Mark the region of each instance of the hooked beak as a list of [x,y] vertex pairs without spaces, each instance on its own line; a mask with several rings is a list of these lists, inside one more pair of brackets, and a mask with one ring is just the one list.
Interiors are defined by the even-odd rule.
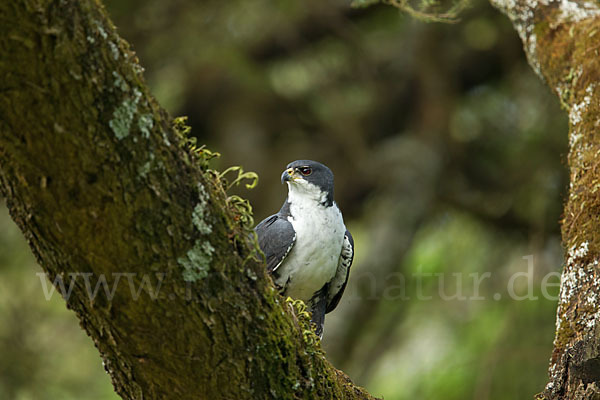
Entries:
[[282,184],[286,182],[293,181],[297,178],[293,175],[295,175],[295,172],[293,168],[288,168],[283,172],[281,176],[281,180]]

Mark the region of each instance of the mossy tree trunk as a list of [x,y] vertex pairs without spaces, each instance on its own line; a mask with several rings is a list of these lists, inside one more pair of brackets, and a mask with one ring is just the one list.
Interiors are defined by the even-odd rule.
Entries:
[[[148,93],[136,56],[119,37],[99,2],[91,0],[12,0],[0,2],[0,189],[14,219],[26,237],[40,265],[57,286],[74,284],[66,305],[74,311],[99,350],[117,393],[125,399],[265,399],[328,398],[367,399],[372,397],[327,362],[300,306],[282,301],[270,283],[248,229],[239,222],[245,216],[224,193],[218,175],[206,168],[203,152],[190,152],[182,135],[172,128],[170,118]],[[103,291],[93,297],[90,292],[102,278],[114,295]],[[145,288],[138,296],[135,292],[141,284]]]
[[537,397],[547,399],[600,399],[600,142],[600,3],[580,1],[492,0],[493,4],[509,16],[520,35],[530,64],[558,97],[568,112],[570,121],[569,146],[570,188],[562,222],[562,237],[567,252],[557,313],[556,333],[549,371],[549,382],[545,390]]

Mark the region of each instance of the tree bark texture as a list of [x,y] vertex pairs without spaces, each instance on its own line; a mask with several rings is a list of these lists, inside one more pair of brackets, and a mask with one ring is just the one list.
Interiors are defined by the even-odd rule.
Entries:
[[[328,363],[300,305],[282,300],[271,285],[250,229],[239,221],[248,215],[224,192],[219,174],[207,169],[204,151],[189,151],[185,138],[172,127],[170,118],[148,93],[137,58],[116,32],[101,5],[94,0],[13,0],[0,2],[0,191],[48,278],[59,286],[74,283],[72,294],[65,299],[99,350],[117,393],[125,399],[268,399],[368,399],[373,398]],[[109,288],[115,288],[114,296],[91,296],[81,275],[86,275],[94,283],[105,278]],[[117,275],[124,274],[138,286],[146,284],[138,299]]]
[[492,0],[493,4],[509,16],[521,38],[530,64],[558,97],[569,114],[569,148],[570,186],[562,223],[562,235],[567,254],[562,279],[557,315],[555,341],[549,369],[549,381],[544,392],[537,396],[541,399],[599,399],[600,395],[600,192],[600,10],[598,1]]

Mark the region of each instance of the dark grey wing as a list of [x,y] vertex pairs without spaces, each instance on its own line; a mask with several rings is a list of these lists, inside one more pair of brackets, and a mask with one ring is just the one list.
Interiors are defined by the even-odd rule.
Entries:
[[259,245],[266,257],[267,265],[267,271],[270,273],[274,272],[281,264],[292,248],[296,238],[296,234],[291,223],[286,218],[279,214],[275,214],[267,218],[258,224],[254,229],[257,234]]
[[336,274],[333,279],[329,283],[328,297],[326,313],[328,313],[334,310],[338,304],[346,287],[354,255],[354,243],[353,238],[349,231],[346,229],[344,240]]

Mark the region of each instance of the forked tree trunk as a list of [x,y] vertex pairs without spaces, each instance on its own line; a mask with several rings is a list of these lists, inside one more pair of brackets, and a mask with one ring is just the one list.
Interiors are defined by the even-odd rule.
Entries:
[[549,371],[549,382],[545,391],[537,397],[543,399],[600,399],[600,142],[600,10],[598,1],[492,0],[493,4],[509,16],[521,37],[530,65],[559,98],[563,106],[568,110],[570,127],[569,144],[570,188],[562,222],[562,237],[567,252],[557,313],[556,333]]
[[[0,189],[15,220],[26,237],[40,265],[54,283],[75,284],[66,301],[97,346],[117,393],[127,399],[294,399],[298,398],[365,399],[373,398],[325,360],[316,336],[310,331],[307,316],[298,306],[284,301],[275,293],[247,228],[237,221],[245,217],[234,199],[227,199],[215,174],[207,170],[203,154],[195,155],[186,148],[185,140],[172,129],[170,119],[149,94],[136,57],[116,33],[100,3],[92,0],[7,0],[0,3]],[[98,279],[106,279],[115,296],[99,294],[92,300],[84,277],[94,286]],[[130,288],[146,285],[139,297]]]

